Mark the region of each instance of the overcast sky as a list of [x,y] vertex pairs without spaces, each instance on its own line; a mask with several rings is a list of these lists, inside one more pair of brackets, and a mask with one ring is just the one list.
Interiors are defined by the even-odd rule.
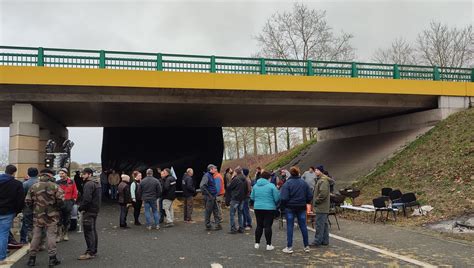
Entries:
[[[257,44],[253,37],[258,34],[268,17],[278,11],[291,10],[293,1],[154,1],[119,1],[105,0],[99,1],[77,0],[50,1],[46,0],[27,1],[19,0],[0,0],[0,45],[118,50],[192,54],[240,56],[249,56],[257,51]],[[414,40],[419,32],[434,20],[454,26],[465,26],[473,23],[473,1],[403,1],[399,0],[391,1],[376,0],[370,1],[344,1],[332,0],[330,1],[300,1],[313,8],[326,10],[328,23],[338,32],[343,30],[354,35],[353,44],[359,61],[368,61],[376,48],[389,46],[393,38],[402,37],[408,40]],[[71,128],[69,134],[76,145],[73,150],[73,160],[81,163],[100,160],[102,130],[97,128]],[[4,149],[8,148],[8,128],[0,128],[0,147]]]

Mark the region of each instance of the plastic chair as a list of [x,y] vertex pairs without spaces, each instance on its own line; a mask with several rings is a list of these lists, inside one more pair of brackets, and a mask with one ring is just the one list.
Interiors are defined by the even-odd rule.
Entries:
[[394,217],[395,222],[396,220],[396,214],[392,207],[388,207],[386,204],[385,198],[383,197],[381,197],[373,199],[373,203],[375,211],[374,212],[374,222],[375,224],[378,212],[380,212],[380,215],[383,220],[383,213],[385,210],[387,213],[384,221],[383,222],[385,223],[386,220],[388,220],[388,216],[390,212],[392,212]]
[[420,204],[417,200],[415,194],[410,192],[411,193],[406,193],[401,196],[401,202],[403,205],[403,212],[405,217],[407,217],[406,208],[411,207],[417,206],[421,213],[421,209]]
[[394,190],[391,188],[382,188],[381,191],[381,195],[384,196],[389,197],[390,193]]

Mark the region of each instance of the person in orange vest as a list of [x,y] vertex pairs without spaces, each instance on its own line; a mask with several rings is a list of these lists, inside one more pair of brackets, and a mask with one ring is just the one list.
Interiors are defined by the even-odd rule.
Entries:
[[222,176],[219,172],[217,172],[213,174],[213,177],[216,185],[217,195],[216,200],[218,207],[219,210],[222,216],[222,207],[225,206],[225,197],[224,199],[225,193],[225,188],[224,180]]

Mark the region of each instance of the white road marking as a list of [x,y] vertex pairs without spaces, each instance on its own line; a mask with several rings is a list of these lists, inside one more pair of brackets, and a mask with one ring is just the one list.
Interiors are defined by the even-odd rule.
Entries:
[[[337,235],[332,234],[328,235],[332,238],[348,243],[364,248],[369,250],[389,256],[410,263],[423,267],[430,268],[437,267],[437,266],[424,262],[416,260],[412,258],[395,253],[382,249],[366,244],[342,237]],[[308,227],[308,230],[315,232],[315,229]]]
[[21,248],[17,250],[4,261],[7,261],[7,264],[1,265],[0,264],[0,268],[9,268],[19,260],[25,255],[26,255],[29,249],[29,245],[26,245]]
[[221,264],[217,263],[211,263],[211,268],[223,268],[223,266]]
[[[430,268],[438,267],[437,266],[424,262],[416,260],[412,258],[395,253],[385,250],[366,244],[342,237],[337,235],[331,234],[330,233],[330,237],[351,244],[370,250],[379,253],[404,261],[410,263],[423,267]],[[313,232],[317,231],[311,227],[307,227],[307,229]],[[255,211],[251,209],[249,209],[253,212]],[[295,222],[295,226],[297,225]]]

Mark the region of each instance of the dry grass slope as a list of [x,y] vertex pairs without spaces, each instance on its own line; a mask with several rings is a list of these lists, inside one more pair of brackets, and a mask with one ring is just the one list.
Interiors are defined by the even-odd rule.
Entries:
[[421,204],[431,205],[435,208],[428,217],[412,218],[405,222],[409,224],[421,224],[451,218],[462,215],[474,213],[474,108],[453,115],[441,122],[434,128],[408,146],[394,157],[386,162],[369,175],[359,179],[354,185],[362,189],[362,194],[360,198],[363,203],[371,203],[372,198],[379,196],[382,187],[388,187],[399,189],[403,192],[415,192]]

